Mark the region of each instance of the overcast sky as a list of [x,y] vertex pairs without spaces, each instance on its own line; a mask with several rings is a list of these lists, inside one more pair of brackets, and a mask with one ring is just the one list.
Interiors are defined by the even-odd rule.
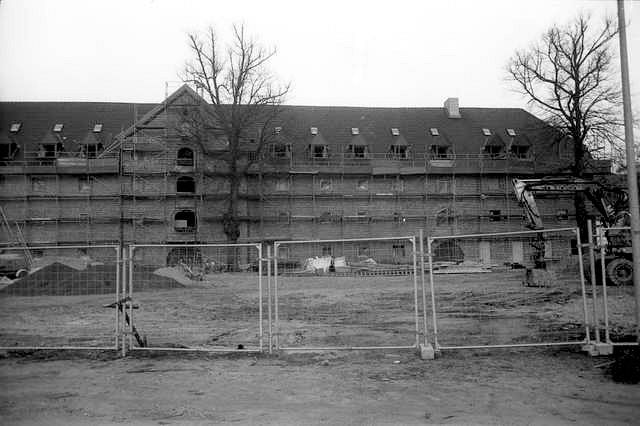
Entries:
[[[213,25],[223,38],[228,35],[232,23],[244,22],[248,30],[268,46],[277,46],[277,54],[271,63],[271,70],[283,80],[293,83],[287,103],[301,105],[395,106],[440,106],[447,97],[460,97],[460,106],[525,107],[525,101],[505,80],[505,64],[516,49],[525,47],[537,39],[553,22],[564,23],[582,11],[591,12],[594,18],[616,14],[616,2],[589,0],[377,1],[227,1],[111,0],[107,1],[71,0],[0,0],[0,101],[80,101],[161,102],[165,94],[165,81],[173,91],[179,86],[177,74],[189,56],[186,34]],[[640,2],[626,0],[632,88],[636,108],[640,97]]]

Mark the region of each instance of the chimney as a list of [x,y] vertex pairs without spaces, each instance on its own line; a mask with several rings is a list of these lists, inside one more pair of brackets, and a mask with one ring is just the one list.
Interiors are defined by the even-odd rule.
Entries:
[[444,104],[445,111],[447,115],[448,118],[461,118],[461,116],[459,110],[459,103],[458,98],[447,98]]

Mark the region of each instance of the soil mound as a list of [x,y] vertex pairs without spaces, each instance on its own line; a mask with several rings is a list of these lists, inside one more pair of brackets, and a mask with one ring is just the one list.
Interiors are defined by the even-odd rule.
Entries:
[[[116,289],[115,265],[94,265],[81,271],[61,263],[52,263],[20,279],[14,280],[13,283],[0,290],[0,296],[60,296],[83,295],[114,294]],[[180,283],[170,278],[151,275],[152,271],[139,270],[134,272],[134,287],[138,289],[162,289],[183,287]],[[144,284],[136,286],[136,281]]]

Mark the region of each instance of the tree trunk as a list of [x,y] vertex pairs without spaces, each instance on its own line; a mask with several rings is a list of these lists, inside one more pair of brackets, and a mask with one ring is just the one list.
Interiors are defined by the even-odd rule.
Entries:
[[[227,211],[223,216],[223,229],[227,239],[227,244],[237,244],[240,234],[238,215],[239,183],[239,178],[233,165],[230,177],[230,188],[229,201]],[[229,271],[237,271],[239,268],[239,263],[238,252],[236,248],[230,247],[227,251],[227,263]]]
[[[587,221],[589,217],[586,202],[586,198],[584,192],[576,192],[574,195],[574,205],[576,217],[576,222],[579,229],[581,241],[586,243],[588,239]],[[576,177],[583,178],[585,174],[585,150],[582,139],[580,134],[573,134],[574,146],[574,156],[575,160],[573,170],[573,175]]]

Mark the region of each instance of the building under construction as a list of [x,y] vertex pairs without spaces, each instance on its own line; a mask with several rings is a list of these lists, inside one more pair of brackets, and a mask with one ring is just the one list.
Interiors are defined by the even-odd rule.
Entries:
[[[523,230],[522,210],[513,196],[511,178],[569,174],[574,150],[569,142],[557,139],[543,122],[520,108],[459,108],[457,99],[449,98],[441,108],[387,108],[286,106],[282,123],[267,130],[274,135],[261,152],[248,153],[259,159],[247,172],[240,185],[238,214],[241,225],[239,242],[327,239],[408,235],[423,227],[427,235],[446,235]],[[196,105],[203,100],[185,85],[158,104],[26,102],[0,102],[0,197],[3,214],[2,240],[5,244],[56,245],[111,243],[174,243],[225,242],[223,219],[229,192],[228,173],[210,152],[206,153],[172,122],[191,105]],[[556,195],[541,199],[539,205],[548,227],[565,227],[575,223],[573,197]],[[592,161],[592,173],[609,173],[608,162]],[[244,141],[250,152],[253,140]],[[224,154],[224,142],[220,142],[219,153]]]

